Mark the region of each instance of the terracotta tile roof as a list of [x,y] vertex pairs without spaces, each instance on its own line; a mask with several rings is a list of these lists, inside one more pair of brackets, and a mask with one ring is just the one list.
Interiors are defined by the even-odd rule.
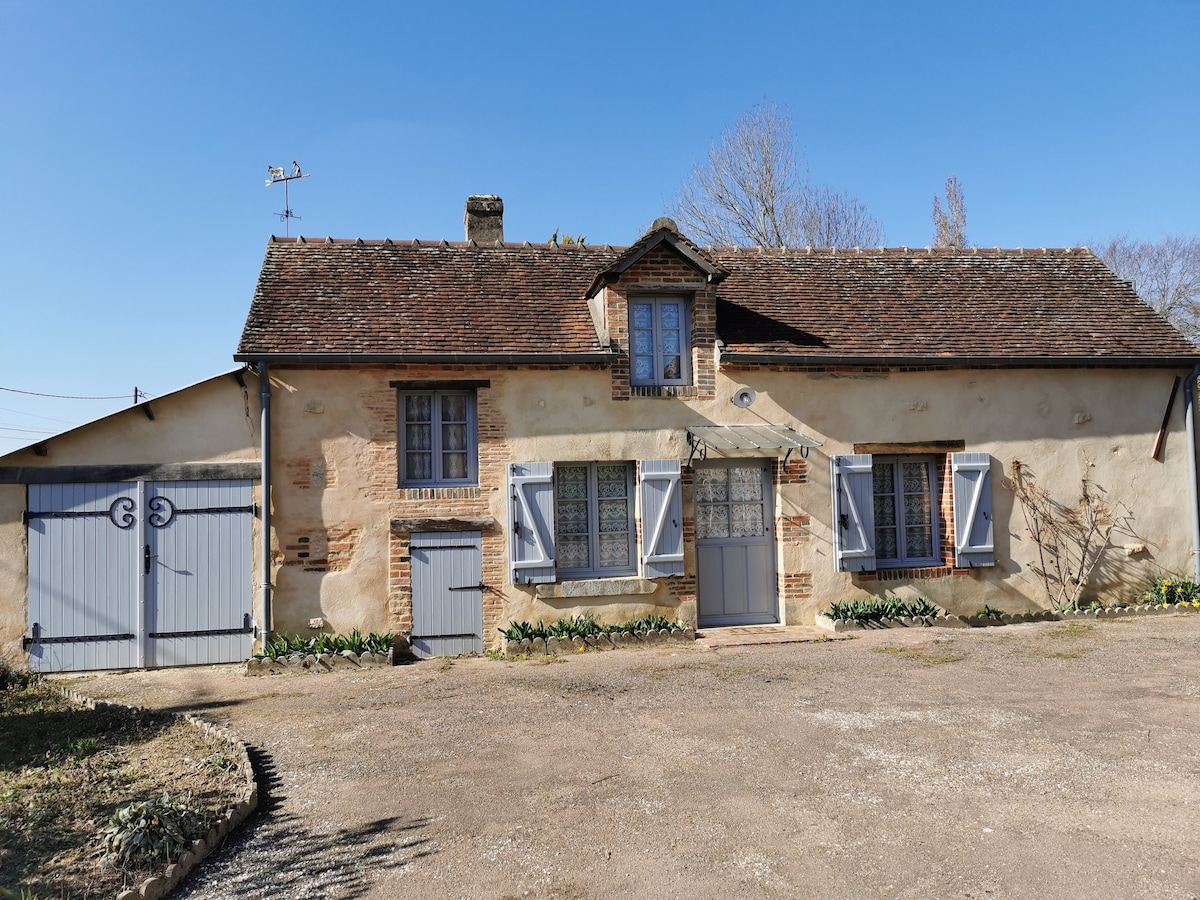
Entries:
[[611,264],[620,253],[612,248],[514,244],[478,246],[473,243],[363,241],[283,241],[271,240],[238,350],[238,358],[278,354],[337,354],[341,355],[589,353],[604,355],[583,296],[595,273]]
[[[1026,250],[932,250],[903,248],[855,251],[705,249],[702,255],[729,275],[719,285],[717,328],[726,356],[799,356],[812,361],[843,359],[1055,359],[1063,362],[1196,357],[1200,354],[1086,249]],[[608,355],[599,343],[584,296],[599,274],[617,266],[632,248],[545,245],[271,239],[236,359],[451,356]]]
[[721,250],[710,253],[730,274],[719,290],[718,328],[728,353],[805,355],[817,357],[1010,358],[1093,359],[1200,355],[1200,351],[1174,330],[1086,248],[1044,250],[900,249],[883,250]]

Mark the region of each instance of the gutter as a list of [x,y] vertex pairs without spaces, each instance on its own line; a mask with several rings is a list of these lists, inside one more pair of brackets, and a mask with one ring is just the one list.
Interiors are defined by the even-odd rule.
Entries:
[[947,368],[979,367],[988,368],[1180,368],[1200,365],[1196,356],[1173,357],[1163,356],[1112,357],[1012,356],[995,355],[981,356],[861,356],[736,352],[723,350],[720,355],[721,362],[730,365],[751,364],[818,366],[936,367]]
[[1188,465],[1190,492],[1190,505],[1192,536],[1193,580],[1200,583],[1200,475],[1197,470],[1197,426],[1195,410],[1195,391],[1197,379],[1200,375],[1200,362],[1192,368],[1185,385],[1185,428],[1187,439]]
[[261,418],[261,489],[262,493],[261,538],[261,555],[262,575],[261,592],[262,614],[261,640],[264,646],[273,636],[271,565],[271,527],[272,497],[271,478],[270,403],[271,396],[267,363],[260,360],[257,364],[260,386]]
[[458,365],[487,364],[515,365],[522,364],[556,364],[609,363],[613,355],[605,350],[600,352],[527,354],[515,353],[475,354],[451,353],[445,354],[405,353],[396,354],[380,353],[285,353],[262,355],[235,354],[236,361],[281,364],[454,364]]

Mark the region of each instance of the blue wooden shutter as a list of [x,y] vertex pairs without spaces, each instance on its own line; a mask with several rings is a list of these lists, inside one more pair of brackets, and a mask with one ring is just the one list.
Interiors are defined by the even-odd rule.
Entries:
[[508,480],[509,502],[510,552],[513,584],[555,582],[553,467],[552,462],[510,463]]
[[662,577],[683,575],[683,545],[681,479],[681,463],[675,459],[642,460],[639,465],[640,498],[642,529],[642,553],[643,573],[645,577]]
[[995,566],[993,515],[991,491],[990,458],[986,453],[963,453],[951,454],[955,541],[955,566],[961,567]]
[[876,570],[874,523],[872,456],[867,454],[833,456],[831,460],[831,475],[833,498],[833,544],[838,571],[869,571]]

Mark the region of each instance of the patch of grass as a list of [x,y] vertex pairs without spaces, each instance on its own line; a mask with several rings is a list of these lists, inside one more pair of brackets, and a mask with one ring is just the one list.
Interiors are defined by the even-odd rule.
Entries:
[[929,666],[945,664],[955,662],[966,658],[967,654],[956,651],[949,648],[907,645],[884,645],[877,647],[871,648],[873,652],[884,653],[899,658],[907,659]]
[[1091,632],[1094,626],[1088,623],[1071,621],[1062,624],[1054,628],[1048,630],[1044,633],[1046,637],[1055,638],[1073,638],[1083,636]]
[[1072,650],[1066,650],[1051,652],[1046,654],[1048,658],[1063,659],[1073,659],[1082,657],[1086,652],[1082,649],[1076,649]]
[[0,883],[16,897],[41,898],[110,897],[162,870],[161,859],[153,865],[139,862],[107,867],[91,856],[101,830],[118,810],[170,790],[190,792],[207,824],[215,824],[220,813],[235,801],[242,784],[237,773],[194,764],[215,754],[198,729],[174,717],[121,707],[83,708],[39,683],[0,690],[0,865]]

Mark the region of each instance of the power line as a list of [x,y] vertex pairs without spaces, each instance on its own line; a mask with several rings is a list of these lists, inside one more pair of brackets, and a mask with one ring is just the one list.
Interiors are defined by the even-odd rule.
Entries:
[[5,407],[0,407],[0,411],[13,413],[63,424],[72,425],[77,424],[69,420],[63,420],[52,417],[31,413],[21,410]]
[[5,387],[0,387],[0,391],[5,391],[24,395],[58,399],[81,400],[116,400],[125,399],[130,395],[126,394],[112,396],[82,396],[62,395],[29,391],[22,390]]

